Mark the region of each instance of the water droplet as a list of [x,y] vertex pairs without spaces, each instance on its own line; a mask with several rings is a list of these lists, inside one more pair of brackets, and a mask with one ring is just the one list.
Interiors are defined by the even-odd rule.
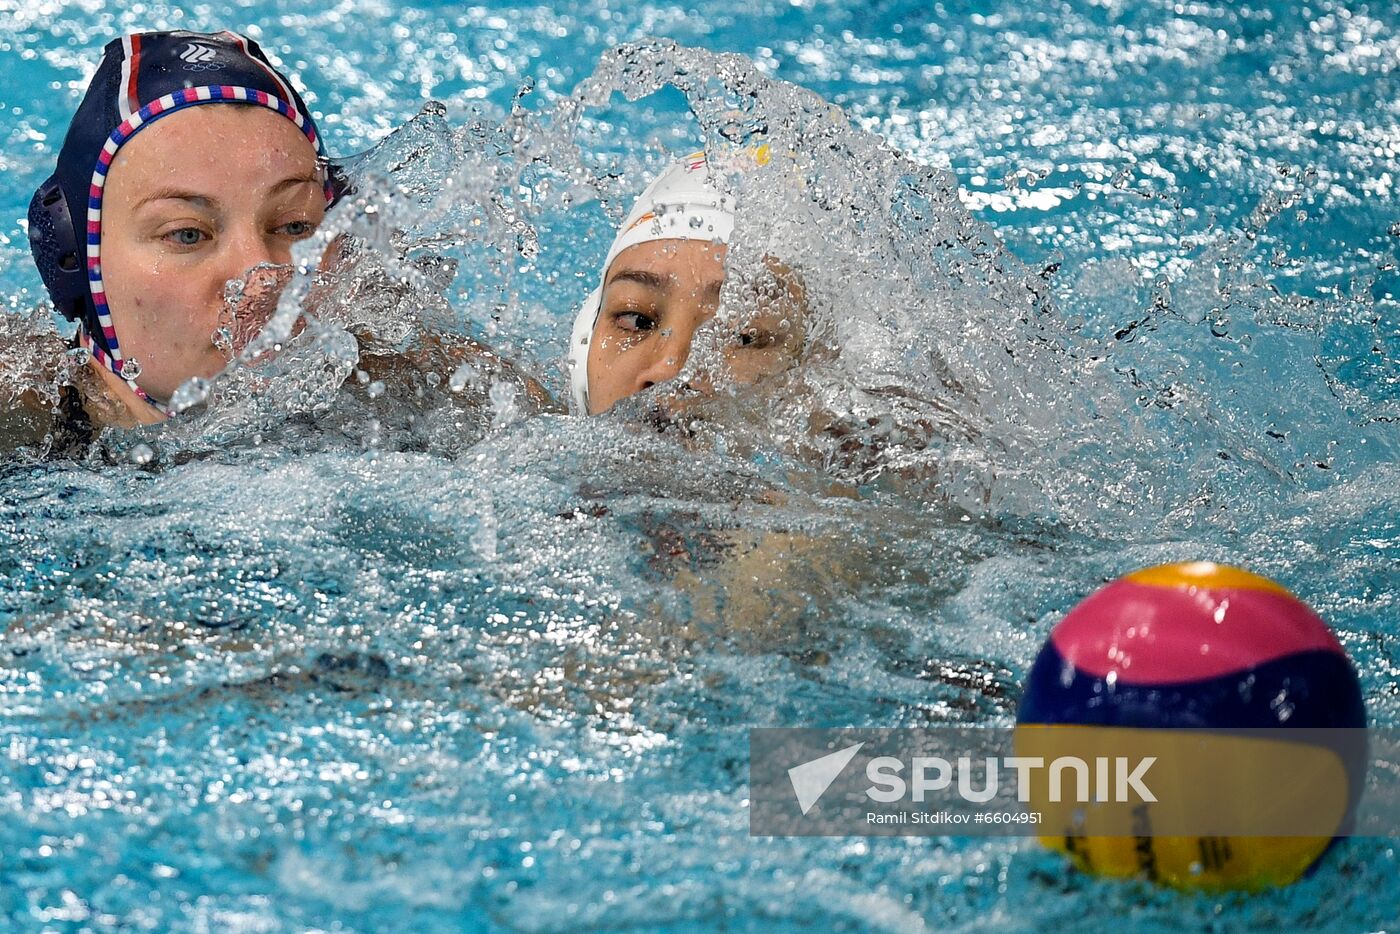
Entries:
[[469,542],[471,547],[476,554],[486,561],[495,561],[498,556],[498,522],[491,502],[487,501],[483,503],[478,525],[470,537]]
[[469,383],[474,382],[476,375],[476,369],[471,362],[464,362],[458,366],[449,379],[449,389],[454,393],[461,393]]
[[384,382],[377,380],[370,383],[365,391],[370,399],[377,399],[385,393],[386,389]]
[[130,460],[137,465],[142,466],[149,464],[154,458],[154,451],[149,445],[142,443],[132,448],[129,454]]
[[179,413],[205,401],[208,397],[211,390],[211,385],[210,381],[201,377],[193,377],[180,385],[170,399],[169,405],[172,411]]
[[124,361],[120,369],[120,377],[128,382],[132,382],[138,379],[142,371],[141,365],[135,358]]
[[508,424],[518,417],[519,411],[516,401],[517,389],[513,384],[499,381],[492,384],[489,393],[489,397],[495,417],[494,424],[499,425]]

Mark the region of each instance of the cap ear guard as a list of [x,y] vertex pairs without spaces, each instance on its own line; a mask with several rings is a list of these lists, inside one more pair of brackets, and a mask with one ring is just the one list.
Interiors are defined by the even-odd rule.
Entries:
[[30,203],[28,237],[35,262],[58,311],[71,321],[84,317],[89,293],[88,276],[83,262],[84,252],[79,246],[67,200],[57,179],[52,177],[39,187]]
[[570,395],[575,414],[589,416],[588,365],[591,337],[601,310],[602,286],[592,291],[577,312],[571,333],[567,357],[567,365],[570,381]]

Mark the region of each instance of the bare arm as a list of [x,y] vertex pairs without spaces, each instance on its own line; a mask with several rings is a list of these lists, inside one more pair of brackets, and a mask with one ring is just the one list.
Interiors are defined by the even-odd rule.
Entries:
[[538,381],[485,345],[468,337],[451,334],[427,334],[406,351],[389,351],[366,348],[361,357],[360,366],[371,378],[396,387],[435,375],[435,385],[448,385],[460,368],[466,365],[469,369],[466,387],[477,391],[454,393],[465,404],[477,406],[493,382],[504,382],[516,387],[527,413],[562,412],[563,408]]

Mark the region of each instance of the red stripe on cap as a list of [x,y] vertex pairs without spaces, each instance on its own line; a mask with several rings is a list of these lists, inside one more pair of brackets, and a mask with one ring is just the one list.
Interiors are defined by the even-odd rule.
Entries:
[[1090,596],[1071,611],[1053,630],[1050,639],[1063,658],[1077,669],[1100,678],[1113,674],[1121,683],[1172,684],[1244,671],[1291,654],[1312,651],[1346,654],[1324,622],[1302,601],[1282,593],[1240,588],[1169,588],[1119,580]]
[[141,106],[138,93],[137,86],[141,45],[141,37],[138,33],[130,36],[132,52],[129,67],[128,85],[126,91],[130,112],[134,113],[140,110]]
[[281,89],[281,96],[290,102],[294,99],[292,90],[276,71],[270,65],[253,55],[246,38],[240,34],[226,30],[222,34],[230,37],[239,47],[246,57],[264,71],[277,87]]

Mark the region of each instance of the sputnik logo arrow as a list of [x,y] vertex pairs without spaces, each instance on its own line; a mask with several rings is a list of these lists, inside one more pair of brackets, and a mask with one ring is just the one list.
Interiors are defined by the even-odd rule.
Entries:
[[803,816],[809,812],[864,744],[863,742],[807,762],[787,770]]

